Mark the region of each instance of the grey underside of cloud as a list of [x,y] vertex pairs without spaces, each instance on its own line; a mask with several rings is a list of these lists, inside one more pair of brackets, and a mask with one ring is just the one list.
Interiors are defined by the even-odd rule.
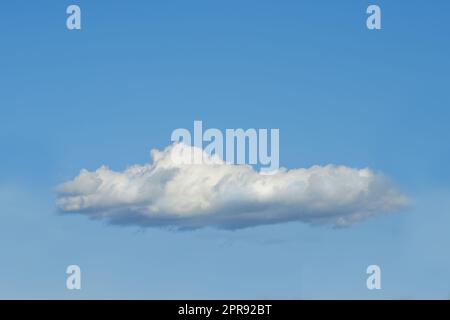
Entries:
[[173,160],[185,157],[190,152],[202,152],[201,150],[181,144],[174,144],[161,151],[153,150],[151,164],[131,166],[122,172],[115,172],[103,166],[93,172],[82,170],[79,175],[72,180],[64,183],[57,188],[57,206],[64,213],[72,212],[84,214],[94,219],[103,219],[116,224],[156,227],[161,226],[182,229],[192,229],[210,226],[227,229],[235,229],[267,224],[297,221],[313,224],[327,224],[340,227],[347,226],[381,213],[396,211],[407,204],[407,199],[383,174],[375,173],[368,169],[358,169],[331,165],[287,170],[283,169],[272,175],[261,174],[250,166],[240,165],[231,165],[203,154],[209,160],[203,164],[184,164]]

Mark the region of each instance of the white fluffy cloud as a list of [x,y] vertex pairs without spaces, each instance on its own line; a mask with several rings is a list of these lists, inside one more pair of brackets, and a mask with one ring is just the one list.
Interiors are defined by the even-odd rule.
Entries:
[[377,174],[368,169],[359,169],[330,165],[288,170],[282,169],[273,175],[262,175],[249,166],[230,165],[204,154],[204,158],[208,160],[209,164],[182,164],[174,159],[182,159],[192,152],[203,152],[202,150],[182,144],[175,144],[168,147],[163,151],[151,150],[152,163],[132,166],[121,172],[115,172],[103,166],[93,172],[82,170],[78,176],[57,188],[57,207],[64,212],[78,212],[94,218],[102,218],[118,224],[135,224],[143,226],[172,226],[178,228],[197,228],[207,226],[232,229],[291,221],[301,221],[313,224],[329,224],[337,226],[347,226],[379,213],[397,210],[406,204],[407,200],[382,174]]

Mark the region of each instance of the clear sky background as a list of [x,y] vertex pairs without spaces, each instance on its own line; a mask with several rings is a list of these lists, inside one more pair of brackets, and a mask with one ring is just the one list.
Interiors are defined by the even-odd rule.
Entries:
[[[450,124],[450,36],[450,2],[445,0],[427,1],[260,1],[55,1],[3,1],[0,10],[0,298],[180,298],[294,298],[435,298],[450,298]],[[194,120],[202,120],[207,128],[280,128],[280,164],[288,169],[330,163],[380,171],[388,175],[411,200],[410,206],[401,212],[378,216],[342,230],[296,222],[229,231],[210,228],[182,232],[165,229],[113,226],[104,221],[93,221],[82,215],[57,213],[54,187],[76,176],[82,168],[93,170],[104,164],[121,171],[129,165],[148,162],[150,149],[168,146],[172,130],[182,127],[191,129]],[[65,268],[72,263],[82,268],[82,291],[67,291]],[[66,30],[66,7],[74,3],[82,8],[82,31]],[[377,3],[382,9],[382,31],[366,30],[366,7]],[[372,263],[382,267],[382,289],[370,291],[366,288],[366,267]]]

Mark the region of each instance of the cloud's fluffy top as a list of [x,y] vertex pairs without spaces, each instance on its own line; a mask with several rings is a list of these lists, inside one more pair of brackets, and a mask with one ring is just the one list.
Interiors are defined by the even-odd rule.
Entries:
[[382,174],[376,174],[368,169],[356,169],[335,165],[316,166],[306,169],[280,170],[274,175],[262,175],[249,166],[227,164],[216,158],[203,154],[206,164],[182,164],[182,159],[191,156],[191,151],[203,153],[201,149],[180,144],[168,146],[164,151],[151,150],[152,164],[132,166],[122,172],[115,172],[103,166],[94,172],[82,170],[74,180],[66,182],[57,188],[58,196],[57,205],[63,212],[81,212],[93,218],[104,218],[118,224],[137,224],[143,226],[173,226],[179,228],[193,228],[212,226],[231,229],[290,221],[302,221],[314,224],[331,224],[337,226],[347,226],[376,214],[396,210],[406,204],[407,200]]

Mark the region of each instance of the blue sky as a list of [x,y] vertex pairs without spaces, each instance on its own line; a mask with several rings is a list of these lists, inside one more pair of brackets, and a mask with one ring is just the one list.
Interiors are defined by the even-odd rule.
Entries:
[[[136,1],[132,4],[125,1],[15,1],[0,5],[0,148],[0,298],[369,298],[450,298],[450,201],[449,94],[450,53],[448,16],[450,5],[447,1],[318,1],[228,1],[221,4],[210,1]],[[288,169],[333,163],[385,173],[412,200],[408,208],[394,214],[379,215],[343,230],[294,222],[230,231],[208,228],[183,232],[164,229],[114,226],[103,220],[92,221],[83,215],[57,213],[55,187],[77,175],[82,167],[92,171],[104,164],[115,170],[123,170],[129,165],[148,162],[150,149],[167,147],[173,129],[192,128],[193,120],[202,120],[207,128],[280,128],[280,164]],[[367,5],[374,3],[382,6],[382,31],[368,31],[365,25]],[[72,263],[82,268],[82,291],[67,291],[65,268]],[[68,31],[65,26],[67,5],[78,4],[82,11],[82,31]],[[382,289],[370,291],[366,289],[366,266],[376,264],[382,268]]]

